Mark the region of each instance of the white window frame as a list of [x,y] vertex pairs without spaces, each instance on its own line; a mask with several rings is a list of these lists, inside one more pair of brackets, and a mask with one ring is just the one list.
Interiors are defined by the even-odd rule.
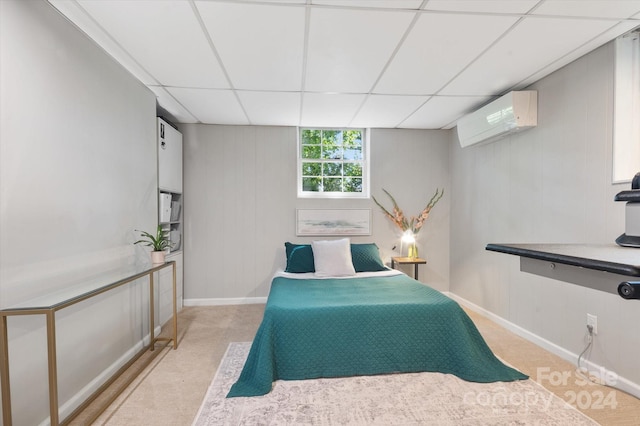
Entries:
[[[298,198],[312,198],[335,199],[366,199],[370,198],[370,149],[369,145],[370,135],[370,130],[367,128],[326,127],[318,127],[309,126],[305,127],[298,127],[297,132],[297,194]],[[302,167],[301,132],[304,130],[358,130],[362,131],[362,157],[362,192],[335,192],[307,191],[303,191]]]
[[615,40],[615,70],[614,93],[614,119],[612,179],[612,183],[621,183],[630,182],[636,173],[640,172],[640,122],[638,118],[640,114],[640,37],[639,30],[635,30],[620,37]]

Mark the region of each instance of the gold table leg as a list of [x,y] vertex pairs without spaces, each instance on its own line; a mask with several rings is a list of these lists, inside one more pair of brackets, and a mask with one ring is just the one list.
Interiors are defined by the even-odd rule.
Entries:
[[176,281],[177,269],[175,261],[173,264],[173,284],[172,282],[173,290],[173,350],[177,349],[178,345],[177,326],[178,328],[177,307],[177,296]]
[[7,324],[7,316],[3,315],[0,318],[0,382],[2,397],[3,425],[7,426],[12,424],[11,402],[10,389],[9,368],[8,347]]
[[150,325],[150,350],[153,351],[155,346],[154,323],[154,315],[155,317],[154,308],[154,281],[153,274],[150,274],[150,302],[150,319],[149,317]]
[[50,420],[51,426],[56,426],[59,424],[58,401],[57,365],[56,350],[55,314],[55,311],[51,310],[46,313],[47,336],[48,356],[49,395],[50,411]]

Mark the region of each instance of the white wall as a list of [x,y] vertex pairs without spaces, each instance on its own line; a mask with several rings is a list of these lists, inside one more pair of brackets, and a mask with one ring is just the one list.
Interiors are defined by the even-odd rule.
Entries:
[[[183,125],[184,146],[185,240],[185,304],[238,302],[267,297],[272,276],[276,269],[285,267],[284,242],[311,242],[312,238],[295,237],[296,208],[371,208],[373,212],[373,232],[371,236],[352,238],[353,242],[375,242],[388,258],[394,245],[399,245],[399,234],[371,200],[334,200],[298,199],[296,191],[296,128],[290,127]],[[421,256],[427,257],[429,264],[421,266],[420,280],[442,290],[448,290],[449,260],[449,164],[448,131],[375,130],[371,131],[371,178],[372,194],[388,203],[381,188],[389,190],[407,214],[419,214],[437,187],[445,188],[447,194],[434,209],[418,239]]]
[[[0,305],[4,308],[50,292],[68,287],[82,278],[143,259],[146,255],[142,249],[133,249],[134,229],[153,229],[157,219],[157,181],[155,151],[155,100],[154,95],[44,1],[2,0],[0,6]],[[142,285],[113,292],[58,313],[58,351],[60,404],[64,404],[74,399],[82,389],[128,350],[138,344],[145,333],[146,315],[138,309]],[[44,319],[40,317],[10,317],[9,324],[11,374],[14,424],[38,424],[48,416]]]
[[614,195],[630,185],[611,185],[613,73],[613,45],[606,45],[534,84],[531,88],[539,91],[539,120],[537,128],[488,145],[461,149],[454,135],[451,145],[452,175],[451,238],[451,291],[462,297],[577,356],[583,350],[587,312],[598,316],[598,332],[590,360],[640,385],[640,371],[634,358],[640,350],[640,335],[627,326],[640,323],[640,305],[611,294],[520,272],[518,257],[484,251],[486,243],[612,243],[624,230],[624,203],[614,202]]

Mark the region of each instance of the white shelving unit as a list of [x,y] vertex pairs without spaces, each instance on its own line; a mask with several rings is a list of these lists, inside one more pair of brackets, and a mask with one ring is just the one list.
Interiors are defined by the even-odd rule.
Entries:
[[[183,249],[183,208],[182,151],[182,134],[167,121],[159,117],[157,119],[158,183],[158,204],[159,208],[158,221],[163,228],[169,232],[172,247],[166,257],[167,261],[174,260],[176,264],[177,305],[180,310],[183,305]],[[161,325],[171,318],[172,296],[171,288],[168,284],[172,279],[168,272],[162,271],[159,275],[160,284],[159,289],[159,319]]]
[[182,224],[182,193],[168,192],[165,190],[159,189],[159,223],[165,230],[169,231],[170,238],[172,245],[170,252],[182,251],[182,233],[183,229]]

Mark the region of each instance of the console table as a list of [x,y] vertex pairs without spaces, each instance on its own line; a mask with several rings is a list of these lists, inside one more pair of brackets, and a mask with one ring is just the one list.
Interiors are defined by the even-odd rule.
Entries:
[[486,250],[519,256],[521,271],[543,276],[611,293],[618,294],[618,287],[621,282],[632,280],[638,281],[640,274],[640,249],[636,248],[622,247],[616,244],[509,244],[487,244]]
[[[156,265],[139,267],[133,266],[127,269],[116,270],[86,281],[81,284],[16,305],[0,310],[0,387],[2,394],[3,425],[8,426],[12,425],[7,323],[8,316],[25,315],[45,315],[46,321],[50,423],[53,426],[60,424],[59,413],[57,367],[56,342],[56,312],[63,309],[141,278],[149,276],[149,343],[87,400],[93,400],[100,391],[111,383],[129,366],[147,350],[153,351],[156,342],[160,341],[173,342],[173,349],[177,349],[178,344],[177,335],[176,274],[176,264],[174,260],[165,263]],[[171,338],[155,338],[154,333],[154,280],[153,273],[168,267],[173,267],[173,333]],[[68,417],[74,416],[78,410]]]

